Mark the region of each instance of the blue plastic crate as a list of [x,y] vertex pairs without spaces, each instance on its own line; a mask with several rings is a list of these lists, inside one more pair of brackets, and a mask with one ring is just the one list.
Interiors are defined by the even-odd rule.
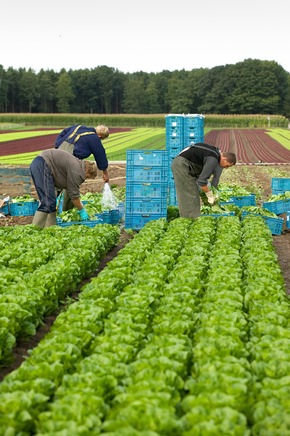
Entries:
[[63,199],[64,195],[62,191],[61,194],[57,196],[56,201],[56,203],[57,213],[60,214],[63,212]]
[[104,224],[103,220],[99,219],[93,220],[83,221],[79,221],[63,222],[59,219],[57,219],[57,225],[61,226],[62,227],[68,227],[74,225],[84,225],[90,227],[94,227],[98,224]]
[[166,166],[168,161],[168,155],[166,150],[126,150],[126,168],[134,166],[151,167],[157,166],[158,167]]
[[184,129],[188,128],[189,127],[199,127],[204,128],[204,115],[200,114],[189,114],[184,116]]
[[155,182],[153,183],[167,182],[167,166],[159,167],[143,166],[145,167],[135,166],[128,166],[126,169],[126,181],[133,182]]
[[204,129],[200,127],[186,127],[184,131],[184,138],[192,138],[194,139],[199,137],[203,137],[204,135]]
[[149,214],[151,213],[145,214],[127,214],[126,212],[125,219],[125,228],[130,229],[139,230],[143,228],[146,223],[150,221],[157,220],[160,218],[167,218],[167,212],[165,215],[155,214]]
[[182,129],[183,129],[184,123],[184,116],[180,114],[168,114],[167,116],[166,114],[165,121],[166,131],[179,128]]
[[168,195],[168,205],[173,206],[178,206],[178,201],[176,195],[176,193],[172,191],[170,191]]
[[120,213],[119,209],[112,209],[109,211],[110,219],[110,223],[113,224],[118,224],[120,221]]
[[207,216],[216,217],[214,218],[222,217],[231,216],[235,216],[235,213],[231,211],[227,212],[226,212],[218,214],[215,213],[211,214],[203,214],[199,215],[202,217]]
[[195,144],[204,142],[204,136],[197,136],[193,138],[191,138],[185,137],[184,142],[184,147],[188,147],[187,146]]
[[177,206],[178,204],[176,193],[176,191],[174,183],[170,183],[168,187],[168,192],[167,201],[168,205]]
[[184,134],[183,129],[182,131],[178,130],[174,129],[176,130],[167,131],[166,134],[166,144],[183,144]]
[[111,215],[109,210],[105,211],[101,212],[103,213],[99,213],[95,215],[97,219],[99,219],[104,223],[111,224]]
[[290,229],[290,211],[287,211],[286,216],[286,228],[289,229]]
[[183,149],[183,147],[172,147],[168,148],[169,159],[171,160],[172,159],[176,157]]
[[173,137],[167,135],[166,138],[166,148],[167,152],[170,148],[179,148],[181,151],[184,147],[184,135],[180,136]]
[[118,204],[119,218],[119,222],[123,222],[124,221],[125,213],[125,203],[123,202],[119,202]]
[[168,177],[168,192],[171,191],[176,192],[176,189],[174,181],[173,175],[170,177]]
[[258,214],[253,213],[251,212],[243,211],[242,214],[242,219],[247,215],[251,215],[258,216],[262,217],[265,223],[266,223],[270,230],[273,236],[274,235],[279,235],[282,233],[284,220],[283,218],[277,218],[265,216]]
[[167,183],[160,183],[142,182],[144,183],[138,182],[130,182],[126,181],[126,202],[128,198],[129,199],[141,197],[157,198],[161,198],[166,197],[167,193]]
[[10,214],[9,213],[9,206],[8,204],[4,204],[0,209],[0,213],[6,215]]
[[264,220],[268,226],[273,236],[274,235],[279,235],[282,233],[284,220],[283,218],[276,218],[268,217],[264,217]]
[[234,205],[235,207],[235,202],[232,200],[228,200],[230,201],[222,201],[217,203],[221,206],[232,206]]
[[272,178],[271,183],[271,187],[273,194],[275,190],[280,192],[278,193],[282,193],[286,191],[290,191],[290,178]]
[[38,207],[39,203],[36,199],[35,201],[24,201],[15,203],[11,202],[9,203],[9,207],[10,215],[13,216],[30,216],[34,215]]
[[154,214],[158,214],[165,215],[167,211],[166,197],[163,198],[165,199],[149,199],[151,198],[136,199],[126,200],[126,214],[137,213],[148,214],[146,213]]
[[167,182],[169,190],[170,189],[174,189],[174,190],[176,189],[175,184],[174,177],[172,171],[172,170],[170,167],[168,170],[168,182]]
[[182,131],[177,130],[173,130],[170,132],[166,132],[166,143],[172,141],[170,140],[174,141],[174,140],[178,141],[182,143],[183,142],[184,132]]
[[290,192],[287,190],[288,191],[281,190],[277,190],[273,189],[272,192],[273,195],[278,195],[282,194],[281,195],[285,194],[285,192]]
[[290,199],[288,200],[279,200],[271,202],[264,202],[262,206],[264,208],[268,210],[269,210],[277,215],[282,214],[290,210]]
[[256,198],[255,194],[249,194],[251,195],[239,196],[235,196],[230,198],[230,200],[234,202],[235,205],[241,208],[241,207],[246,206],[255,206],[256,204]]
[[170,166],[168,169],[168,186],[170,186],[173,180],[174,183],[173,171],[172,173],[172,170]]

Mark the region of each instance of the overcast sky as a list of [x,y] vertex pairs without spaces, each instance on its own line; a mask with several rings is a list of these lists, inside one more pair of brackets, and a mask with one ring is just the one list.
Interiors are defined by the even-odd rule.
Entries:
[[5,68],[31,68],[37,72],[41,69],[59,71],[63,68],[77,70],[105,65],[126,73],[131,73],[139,71],[154,72],[207,68],[240,62],[246,59],[274,60],[290,73],[290,49],[289,0],[136,0],[8,0],[1,3],[0,10],[0,64]]

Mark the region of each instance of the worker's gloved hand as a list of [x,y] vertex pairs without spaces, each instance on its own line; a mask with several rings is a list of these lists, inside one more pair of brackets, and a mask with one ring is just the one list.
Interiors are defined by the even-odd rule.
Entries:
[[89,216],[86,210],[85,209],[84,207],[83,209],[82,209],[78,211],[81,219],[82,221],[89,220]]
[[214,205],[217,201],[217,199],[212,192],[213,191],[210,191],[206,192],[206,194],[208,201],[210,205]]

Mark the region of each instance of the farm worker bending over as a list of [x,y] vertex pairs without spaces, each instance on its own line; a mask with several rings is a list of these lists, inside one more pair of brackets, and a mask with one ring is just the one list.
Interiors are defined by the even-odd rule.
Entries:
[[74,206],[78,209],[81,220],[88,220],[89,217],[80,199],[80,185],[84,182],[86,178],[95,178],[97,174],[97,168],[94,162],[81,160],[75,157],[68,152],[63,150],[50,149],[41,152],[32,162],[30,166],[30,171],[40,202],[39,206],[33,218],[32,224],[42,227],[48,227],[56,224],[56,191],[60,189],[66,189],[71,199]]
[[236,155],[231,152],[222,152],[215,146],[204,143],[197,143],[184,149],[173,159],[171,167],[173,172],[180,217],[189,218],[197,218],[200,214],[200,190],[206,194],[209,204],[213,205],[217,201],[208,184],[210,177],[214,174],[213,184],[216,188],[223,168],[227,168],[236,164]]
[[[105,150],[100,139],[106,139],[109,135],[109,130],[107,126],[101,125],[95,127],[88,127],[81,125],[74,125],[64,129],[57,137],[55,141],[55,149],[62,149],[72,154],[79,159],[84,159],[92,155],[94,156],[98,169],[103,172],[103,179],[105,183],[109,181],[108,166],[108,162]],[[64,192],[62,211],[71,209],[73,205],[68,196],[67,192]]]

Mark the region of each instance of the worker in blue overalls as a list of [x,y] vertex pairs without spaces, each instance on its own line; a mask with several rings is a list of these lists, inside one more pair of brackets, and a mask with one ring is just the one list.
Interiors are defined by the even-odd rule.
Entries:
[[[107,126],[101,125],[94,128],[81,125],[72,125],[72,126],[65,128],[57,137],[55,141],[55,148],[64,150],[69,152],[79,159],[84,159],[92,155],[94,156],[96,162],[97,168],[103,172],[102,176],[105,183],[109,183],[108,162],[105,149],[104,148],[101,140],[107,138],[109,135],[109,130]],[[66,191],[63,191],[63,200],[62,209],[63,211],[71,209],[74,206],[68,196]]]

